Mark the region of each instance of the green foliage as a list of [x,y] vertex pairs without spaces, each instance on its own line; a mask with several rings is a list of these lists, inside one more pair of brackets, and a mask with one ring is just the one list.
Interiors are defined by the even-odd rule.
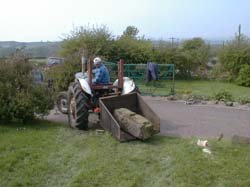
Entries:
[[34,119],[36,113],[42,115],[46,114],[53,104],[52,98],[49,90],[42,86],[34,85],[33,80],[32,73],[31,73],[33,66],[28,60],[25,55],[23,55],[22,51],[18,51],[11,57],[5,61],[0,63],[0,75],[1,73],[0,82],[0,106],[1,104],[0,113],[0,120],[9,121],[16,121],[16,120],[24,122]]
[[64,63],[56,66],[51,67],[46,73],[47,80],[48,79],[53,80],[53,85],[52,85],[55,91],[58,92],[64,90],[68,90],[68,85],[69,87],[70,82],[73,82],[75,78],[74,74],[81,71],[81,65],[80,56],[79,58],[78,54],[71,54],[73,55],[68,54],[66,58],[64,59]]
[[225,90],[221,90],[217,92],[216,92],[214,96],[216,100],[221,101],[232,101],[233,100],[232,95],[229,91]]
[[54,106],[54,93],[49,89],[43,86],[39,85],[34,85],[33,84],[32,89],[29,95],[33,97],[29,99],[32,103],[32,107],[35,114],[43,116],[49,113],[49,109],[52,109]]
[[136,38],[139,32],[139,30],[134,26],[128,26],[123,33],[122,37],[127,37]]
[[113,38],[107,27],[103,26],[99,26],[101,27],[85,27],[75,28],[62,42],[60,54],[64,57],[72,56],[73,55],[77,55],[80,60],[81,55],[84,55],[85,57],[92,58],[96,56],[96,55],[104,57],[106,57],[108,52],[110,48],[110,44],[112,43]]
[[208,45],[200,38],[192,38],[194,39],[187,40],[181,43],[180,47],[177,48],[174,44],[170,44],[169,42],[161,41],[153,48],[153,54],[154,60],[160,63],[176,64],[175,65],[177,72],[178,70],[177,75],[178,77],[187,78],[189,78],[195,75],[196,75],[200,76],[200,72],[204,70],[208,61],[210,52],[210,49]]
[[240,104],[245,104],[250,103],[250,98],[245,96],[240,96],[238,100]]
[[141,63],[145,63],[151,60],[152,58],[152,43],[149,41],[142,38],[141,39],[137,39],[129,36],[123,36],[118,39],[113,43],[112,50],[110,51],[108,60],[116,62],[120,59],[125,59],[126,64],[127,63],[132,63],[136,64]]
[[238,78],[237,76],[236,82],[237,84],[243,86],[250,87],[250,63],[249,65],[247,64],[245,65],[243,65],[240,70],[239,73]]
[[[209,50],[210,50],[208,45],[204,43],[206,42],[200,38],[192,38],[194,39],[187,40],[182,43],[182,51],[184,58],[184,62],[180,62],[182,63],[182,68],[181,68],[183,76],[184,75],[190,77],[192,76],[192,72],[194,74],[198,74],[198,75],[204,70],[209,59],[209,54],[210,54]],[[178,64],[177,67],[178,69]]]
[[229,73],[225,71],[224,70],[221,64],[220,63],[216,63],[218,64],[215,64],[210,72],[210,73],[209,77],[214,80],[216,80],[227,81],[229,76]]
[[250,44],[247,37],[241,37],[240,41],[239,38],[236,36],[235,40],[234,40],[226,45],[225,47],[220,50],[218,55],[219,59],[219,61],[222,65],[224,70],[228,72],[229,74],[228,80],[235,80],[238,76],[240,70],[243,64],[250,64]]

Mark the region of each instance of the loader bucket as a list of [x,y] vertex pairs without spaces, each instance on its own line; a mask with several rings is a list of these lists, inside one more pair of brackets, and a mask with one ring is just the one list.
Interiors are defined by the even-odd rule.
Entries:
[[119,124],[116,120],[113,115],[115,109],[122,108],[126,108],[145,117],[146,118],[153,124],[154,129],[154,133],[159,133],[160,131],[160,119],[157,115],[149,106],[138,93],[130,93],[132,94],[128,94],[120,96],[113,96],[100,98],[99,107],[100,105],[101,111],[101,119],[100,124],[104,129],[108,131],[118,140],[122,142],[135,139],[137,139],[128,133],[122,130]]

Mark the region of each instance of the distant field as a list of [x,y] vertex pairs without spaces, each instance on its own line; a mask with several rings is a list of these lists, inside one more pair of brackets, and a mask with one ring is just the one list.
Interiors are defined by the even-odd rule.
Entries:
[[79,187],[86,186],[90,187],[94,186],[107,187],[113,186],[122,187],[131,187],[142,186],[146,187],[159,186],[181,186],[185,187],[200,186],[250,186],[250,181],[249,177],[250,169],[249,165],[250,161],[249,153],[250,147],[246,146],[232,145],[229,141],[225,141],[208,140],[212,153],[211,155],[206,154],[196,145],[197,139],[193,138],[187,139],[156,136],[145,142],[137,141],[133,141],[125,143],[120,143],[107,133],[99,134],[92,130],[85,132],[71,129],[67,126],[44,121],[40,121],[35,124],[17,125],[19,124],[0,124],[0,186],[44,186],[48,187],[65,186]]
[[41,65],[42,64],[47,64],[47,59],[46,58],[44,59],[29,59],[29,61],[35,64]]
[[[175,82],[175,92],[178,94],[190,93],[195,95],[204,96],[209,98],[213,98],[215,94],[222,90],[226,90],[232,94],[234,100],[237,101],[241,100],[243,98],[248,99],[250,102],[250,87],[243,87],[232,83],[228,83],[217,81],[201,81],[199,80],[195,81],[178,80],[176,81]],[[145,83],[139,82],[138,81],[138,85],[141,91],[148,94],[153,93],[151,94],[160,95],[168,95],[170,92],[172,86],[172,82],[168,81],[164,81],[162,82],[156,83],[156,86],[151,85],[146,87]]]

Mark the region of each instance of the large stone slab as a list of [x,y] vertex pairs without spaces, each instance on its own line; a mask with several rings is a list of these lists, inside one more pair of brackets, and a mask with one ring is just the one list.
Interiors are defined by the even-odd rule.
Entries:
[[133,136],[139,139],[145,140],[152,136],[154,132],[153,127],[153,125],[149,120],[142,116],[132,111],[125,108],[114,109],[114,116],[123,130],[127,132]]

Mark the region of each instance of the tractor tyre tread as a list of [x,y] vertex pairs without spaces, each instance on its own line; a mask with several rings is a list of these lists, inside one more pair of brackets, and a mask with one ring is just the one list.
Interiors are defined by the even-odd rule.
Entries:
[[69,124],[73,127],[75,127],[82,130],[87,130],[88,128],[88,121],[89,111],[88,113],[89,107],[88,102],[89,98],[86,95],[82,90],[79,83],[77,82],[73,82],[75,83],[71,83],[69,89],[69,96],[68,103],[69,101],[68,107],[70,111],[70,101],[73,96],[75,99],[76,110],[75,113],[75,119],[73,119],[69,111],[69,113],[68,117],[69,121]]

